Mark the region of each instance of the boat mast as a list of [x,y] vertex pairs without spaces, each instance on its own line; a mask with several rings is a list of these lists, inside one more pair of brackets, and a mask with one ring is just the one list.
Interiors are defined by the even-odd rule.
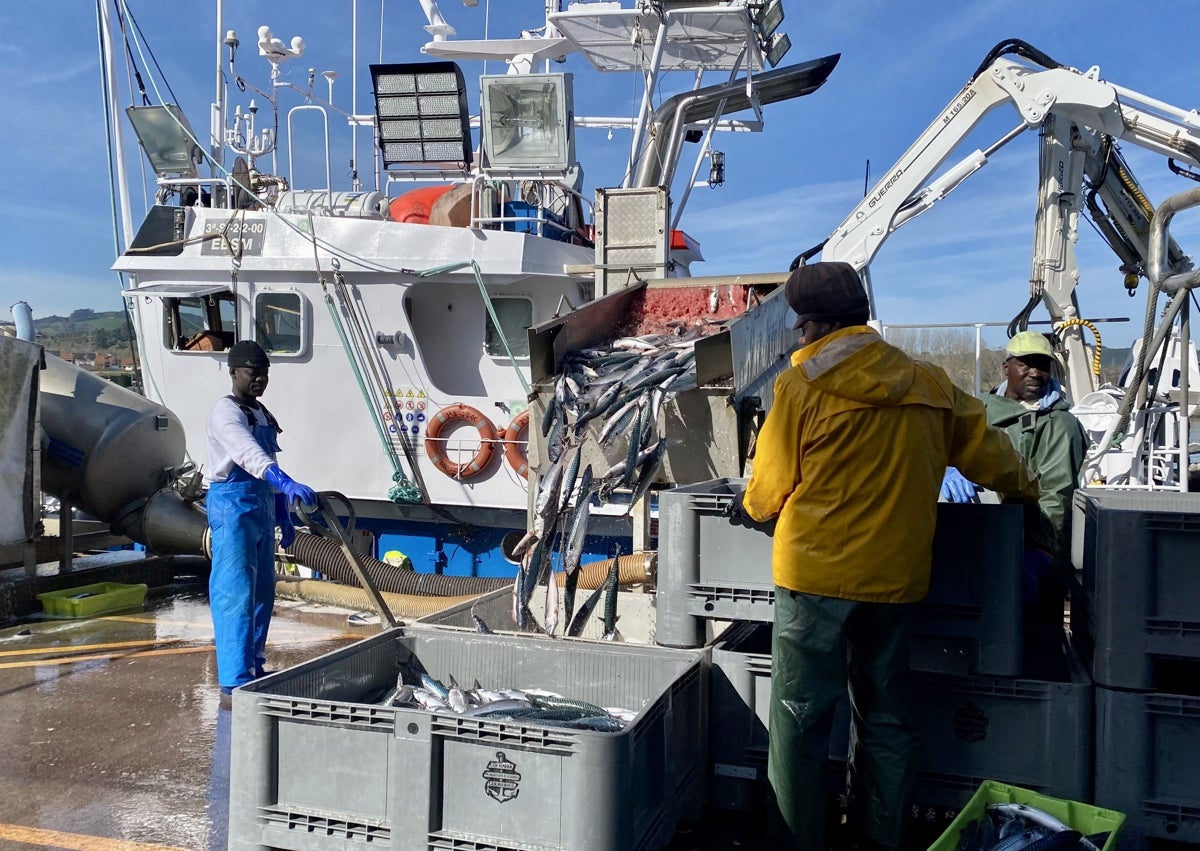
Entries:
[[112,12],[107,3],[97,3],[100,14],[100,33],[104,54],[103,84],[109,95],[107,100],[112,130],[112,155],[117,174],[117,189],[120,205],[121,231],[125,242],[117,248],[119,253],[132,242],[133,232],[124,149],[124,136],[121,112],[119,107],[116,60],[116,51],[113,37]]
[[352,159],[350,164],[352,185],[352,191],[360,191],[361,187],[358,171],[358,131],[357,108],[358,72],[358,0],[353,0],[352,5],[352,85],[350,113],[352,117],[351,124],[352,146]]
[[225,46],[223,24],[223,0],[216,0],[216,35],[215,40],[216,90],[210,124],[210,176],[215,179],[219,177],[219,170],[223,157],[223,140],[225,124],[226,96],[226,87],[222,51]]

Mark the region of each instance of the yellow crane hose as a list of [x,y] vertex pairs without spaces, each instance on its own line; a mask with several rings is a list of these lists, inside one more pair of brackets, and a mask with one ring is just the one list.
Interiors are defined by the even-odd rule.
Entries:
[[1054,331],[1061,336],[1064,330],[1071,327],[1086,327],[1092,332],[1095,342],[1092,369],[1093,374],[1099,377],[1101,370],[1102,341],[1100,333],[1096,325],[1086,319],[1072,318],[1063,321],[1055,326]]

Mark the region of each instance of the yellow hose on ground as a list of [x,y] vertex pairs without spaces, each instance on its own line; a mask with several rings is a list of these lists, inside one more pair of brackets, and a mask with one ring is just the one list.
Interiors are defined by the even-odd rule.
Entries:
[[1076,318],[1065,320],[1054,327],[1054,332],[1060,335],[1065,329],[1078,326],[1090,329],[1094,336],[1095,343],[1092,372],[1098,377],[1101,371],[1102,342],[1100,333],[1096,325],[1087,320]]
[[[279,579],[276,584],[277,596],[342,607],[357,610],[374,610],[374,605],[369,595],[363,589],[323,580],[297,579]],[[480,595],[450,596],[418,596],[381,592],[381,596],[395,617],[402,619],[421,617],[476,598]]]

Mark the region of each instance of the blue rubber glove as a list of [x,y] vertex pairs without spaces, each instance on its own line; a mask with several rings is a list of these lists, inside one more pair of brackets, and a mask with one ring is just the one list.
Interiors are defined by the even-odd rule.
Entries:
[[284,494],[290,506],[296,499],[302,504],[308,506],[315,506],[318,501],[316,494],[310,487],[295,481],[285,473],[276,465],[272,465],[264,472],[264,479]]
[[974,501],[976,493],[977,486],[964,477],[955,467],[947,467],[940,490],[939,497],[948,502],[957,503],[968,503]]
[[280,547],[284,549],[290,547],[295,540],[296,532],[291,516],[287,497],[282,493],[276,493],[274,497],[275,509],[275,525],[279,527],[281,531]]

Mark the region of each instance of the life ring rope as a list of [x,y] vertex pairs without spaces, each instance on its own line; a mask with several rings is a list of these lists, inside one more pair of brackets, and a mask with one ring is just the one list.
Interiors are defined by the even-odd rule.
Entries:
[[[528,480],[528,439],[527,434],[531,414],[528,408],[516,416],[505,429],[503,436],[505,459],[513,470],[524,479]],[[526,433],[525,441],[520,440],[522,432]]]
[[[426,430],[425,451],[431,462],[446,475],[456,479],[468,479],[478,475],[487,467],[494,453],[497,436],[496,427],[481,411],[462,403],[456,403],[442,409],[432,416]],[[479,432],[480,446],[471,459],[463,463],[454,463],[446,453],[448,439],[440,437],[446,427],[456,422],[464,422],[472,426]]]

